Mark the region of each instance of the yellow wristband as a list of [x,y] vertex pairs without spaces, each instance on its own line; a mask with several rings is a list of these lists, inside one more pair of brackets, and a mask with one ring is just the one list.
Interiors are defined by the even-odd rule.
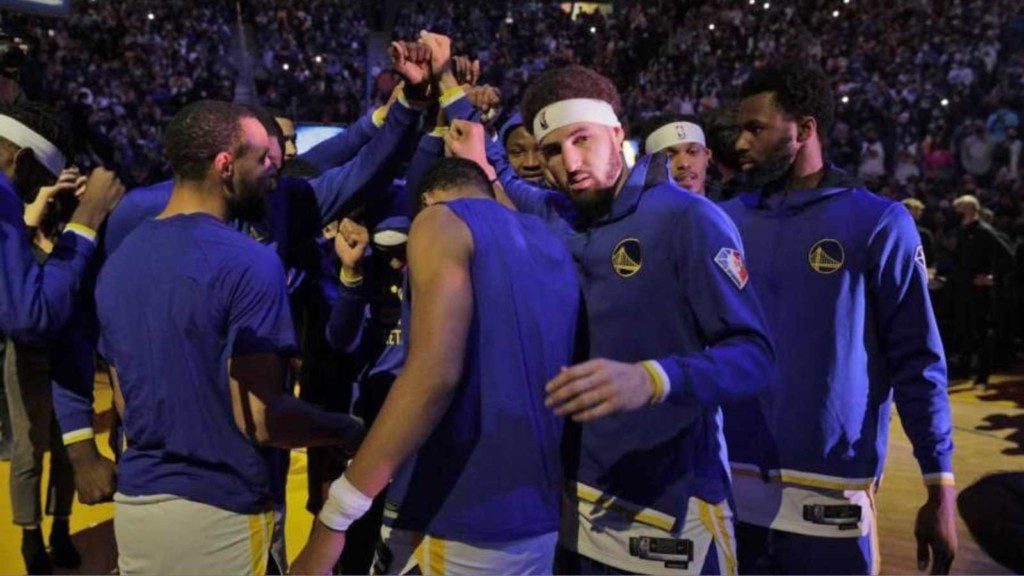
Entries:
[[97,232],[90,227],[77,223],[70,223],[65,226],[65,231],[74,233],[93,242],[96,242]]
[[664,384],[661,380],[660,376],[655,369],[648,361],[645,361],[640,363],[651,379],[653,391],[650,404],[659,404],[664,398],[666,392]]
[[84,429],[75,430],[62,435],[62,443],[66,446],[79,442],[94,439],[95,434],[92,428],[82,428]]
[[355,287],[361,285],[363,281],[363,275],[354,275],[350,276],[347,271],[346,268],[342,267],[339,277],[341,283],[347,287]]
[[457,86],[444,91],[441,95],[439,101],[442,107],[445,107],[467,95],[461,86]]
[[388,106],[380,106],[373,112],[371,118],[372,122],[377,128],[381,128],[384,124],[389,110]]

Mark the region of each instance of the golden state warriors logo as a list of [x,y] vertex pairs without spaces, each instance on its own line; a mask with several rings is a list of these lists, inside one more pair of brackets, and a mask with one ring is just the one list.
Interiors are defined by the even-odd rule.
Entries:
[[842,268],[845,258],[843,247],[839,242],[833,239],[824,239],[817,242],[811,249],[808,256],[810,267],[816,272],[827,275],[836,272]]
[[636,274],[642,268],[642,251],[640,242],[634,238],[629,238],[618,243],[612,253],[612,267],[618,275],[624,278],[628,278]]

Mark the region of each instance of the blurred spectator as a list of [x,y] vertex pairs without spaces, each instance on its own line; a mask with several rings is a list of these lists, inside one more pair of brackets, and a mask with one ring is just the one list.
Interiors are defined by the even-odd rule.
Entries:
[[992,170],[994,146],[993,141],[989,138],[985,124],[978,123],[974,127],[972,133],[963,140],[960,153],[960,159],[963,169],[976,179],[985,180]]

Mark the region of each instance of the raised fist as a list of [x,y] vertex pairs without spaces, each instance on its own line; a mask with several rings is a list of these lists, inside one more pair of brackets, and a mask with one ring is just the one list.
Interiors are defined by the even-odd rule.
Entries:
[[343,267],[351,272],[361,272],[361,263],[370,240],[367,228],[347,218],[341,222],[335,237],[335,250],[342,262]]
[[486,170],[488,166],[486,157],[485,138],[485,127],[478,123],[461,120],[454,120],[444,137],[445,143],[446,155],[467,159],[475,162]]
[[408,85],[419,85],[431,79],[431,49],[425,44],[421,42],[392,42],[389,48],[389,53],[394,71],[402,76]]
[[425,45],[430,49],[431,57],[431,67],[434,78],[438,78],[451,65],[451,39],[444,35],[433,33],[424,30],[420,32],[420,42]]

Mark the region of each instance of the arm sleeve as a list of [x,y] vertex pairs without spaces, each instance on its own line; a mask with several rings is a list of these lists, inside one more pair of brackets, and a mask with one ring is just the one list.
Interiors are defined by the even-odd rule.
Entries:
[[694,400],[706,406],[714,406],[755,396],[769,385],[775,372],[774,350],[761,306],[748,279],[740,236],[734,225],[720,209],[709,202],[694,203],[679,224],[679,253],[683,255],[681,273],[687,279],[686,298],[705,345],[704,351],[684,355],[676,354],[654,361],[654,372],[664,379],[666,400],[690,406]]
[[329,170],[320,176],[309,181],[314,191],[321,218],[321,224],[325,225],[335,219],[345,207],[357,202],[359,196],[373,188],[372,182],[390,181],[392,175],[384,174],[389,171],[397,172],[402,150],[408,145],[408,140],[415,138],[423,114],[406,106],[400,102],[395,102],[389,112],[385,124],[356,155],[352,160],[345,164]]
[[230,287],[229,336],[232,357],[265,352],[290,353],[297,351],[296,340],[286,288],[283,267],[276,255],[268,252],[235,275],[238,280]]
[[355,286],[349,286],[342,284],[337,299],[332,306],[331,313],[326,329],[326,337],[329,344],[333,347],[348,353],[354,352],[362,338],[364,322],[366,317],[367,303],[365,284],[361,283]]
[[321,173],[351,161],[356,155],[377,133],[382,125],[376,124],[375,117],[382,117],[378,110],[364,115],[356,122],[341,133],[319,143],[298,157],[311,164]]
[[927,271],[918,257],[923,251],[916,228],[909,214],[897,204],[890,207],[881,218],[869,246],[872,261],[878,263],[871,279],[876,309],[876,322],[881,349],[885,357],[897,409],[927,483],[952,483],[952,426],[945,358],[927,287]]
[[97,340],[94,306],[85,306],[77,311],[68,324],[68,328],[51,350],[51,384],[55,412],[65,445],[93,438],[95,359]]
[[19,198],[10,189],[0,190],[0,266],[3,272],[0,282],[0,330],[15,341],[30,342],[41,342],[53,337],[64,325],[72,313],[74,301],[89,261],[95,250],[95,231],[89,239],[86,234],[69,230],[62,234],[45,265],[38,264],[32,253],[23,218],[23,207]]
[[406,188],[415,194],[418,189],[419,181],[429,168],[440,158],[444,156],[444,146],[443,131],[436,130],[422,136],[418,146],[411,160],[406,173]]
[[[553,210],[552,195],[556,199],[562,197],[559,193],[544,187],[540,187],[518,177],[507,160],[505,149],[501,143],[489,138],[485,138],[487,160],[494,169],[505,192],[519,211],[547,218]],[[463,94],[454,96],[442,105],[449,122],[456,119],[480,122],[480,115],[466,96]]]

